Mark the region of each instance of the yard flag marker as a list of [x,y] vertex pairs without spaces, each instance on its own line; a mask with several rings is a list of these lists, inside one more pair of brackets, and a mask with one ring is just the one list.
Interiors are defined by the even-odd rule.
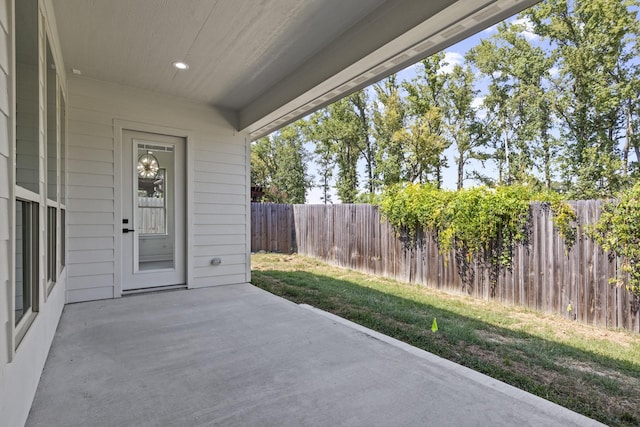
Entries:
[[438,331],[438,327],[437,322],[435,316],[434,318],[431,329],[434,333]]

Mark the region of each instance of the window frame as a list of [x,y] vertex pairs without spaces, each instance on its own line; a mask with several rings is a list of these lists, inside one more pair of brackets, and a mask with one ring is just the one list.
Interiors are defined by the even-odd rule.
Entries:
[[[56,222],[52,225],[48,220],[46,224],[47,253],[45,257],[47,265],[47,269],[45,301],[59,280],[60,281],[66,266],[66,242],[61,241],[66,238],[66,187],[66,165],[67,142],[66,133],[67,126],[66,119],[66,95],[63,84],[63,80],[59,72],[59,64],[54,51],[49,28],[43,20],[44,32],[42,40],[44,53],[44,58],[42,66],[43,74],[45,99],[42,101],[44,105],[45,125],[44,135],[45,183],[44,187],[47,213],[46,218],[49,218],[48,209],[55,208]],[[52,198],[50,192],[52,186],[50,181],[52,177],[49,168],[51,158],[55,158],[55,193]],[[54,121],[55,133],[50,133],[50,107],[55,109]],[[50,156],[49,150],[51,146],[49,138],[53,135],[55,139],[55,156]],[[55,99],[55,103],[51,105],[49,98],[51,92],[49,84],[53,81]],[[51,69],[57,70],[51,80],[49,73]]]
[[58,207],[58,213],[57,217],[58,231],[57,248],[58,278],[60,278],[64,272],[66,267],[66,248],[67,226],[66,222],[67,214],[67,207],[66,203],[67,193],[67,147],[67,110],[66,93],[64,88],[62,79],[58,73],[57,80],[57,129],[58,141],[57,145],[58,149],[58,195],[57,199]]
[[[52,105],[49,98],[50,94],[50,71],[52,64],[55,71],[57,66],[51,45],[51,38],[45,24],[42,49],[44,54],[43,64],[44,98],[41,102],[44,106],[44,157],[45,161],[44,172],[45,179],[44,190],[46,203],[45,210],[45,230],[46,240],[45,251],[46,273],[45,277],[46,285],[45,300],[49,295],[59,280],[58,254],[59,226],[58,222],[60,206],[59,200],[60,196],[60,145],[59,122],[59,77],[56,70],[53,79],[55,102],[53,106],[55,116],[53,120],[55,128],[55,155],[51,156],[49,151],[51,147],[50,140],[51,135],[50,128],[50,113],[49,109]],[[50,160],[53,156],[55,160],[55,181],[53,199],[51,192],[52,185],[50,171]],[[55,217],[52,225],[50,216]]]
[[[32,200],[35,194],[18,186],[16,189],[13,210],[14,223],[13,232],[13,242],[14,254],[12,267],[14,280],[12,289],[13,293],[11,300],[12,304],[11,313],[11,323],[14,328],[14,348],[17,348],[22,341],[39,311],[40,293],[40,260],[39,256],[40,250],[40,235],[39,231],[40,227],[40,202]],[[15,301],[16,297],[15,292],[15,276],[16,244],[17,240],[15,236],[15,214],[18,201],[24,203],[29,209],[28,213],[29,219],[28,224],[23,224],[23,236],[25,235],[24,227],[28,227],[29,232],[29,237],[26,241],[28,250],[22,252],[28,252],[29,256],[26,260],[28,267],[23,266],[23,276],[22,281],[25,281],[24,271],[28,271],[28,280],[30,288],[30,294],[31,304],[29,308],[25,310],[21,318],[16,322],[15,315]],[[20,239],[24,241],[24,236]]]
[[[67,205],[67,115],[66,88],[60,55],[46,17],[46,6],[39,0],[22,3],[24,9],[20,10],[17,0],[9,1],[9,74],[11,78],[8,92],[9,110],[9,155],[13,165],[9,172],[8,220],[10,228],[8,261],[10,327],[9,342],[9,361],[13,360],[21,344],[56,284],[66,272]],[[37,50],[27,55],[25,65],[20,65],[17,50],[19,36],[23,40],[37,40],[37,47],[32,43],[28,48]],[[20,171],[19,166],[29,172],[37,168],[38,180],[37,185],[28,180],[17,183]],[[37,139],[37,144],[24,146],[25,150],[19,149],[19,137],[27,135],[32,127]],[[18,291],[31,303],[28,309],[16,311]],[[23,78],[31,80],[18,81],[18,71],[33,66],[38,78],[28,73]],[[17,159],[22,151],[38,159],[19,165]],[[26,100],[25,119],[19,118],[19,100]],[[18,221],[25,222],[21,230],[22,236],[15,235]],[[17,267],[23,268],[21,282],[17,282]],[[19,12],[26,18],[17,26]],[[32,64],[32,53],[37,54],[37,64]],[[54,105],[49,105],[51,94],[55,94]],[[56,72],[52,75],[48,69],[52,64]],[[51,161],[56,161],[55,166],[50,171]],[[28,136],[23,144],[29,144],[31,140]],[[37,122],[32,117],[37,109]],[[21,210],[17,203],[23,203]],[[24,24],[26,28],[17,28]],[[32,96],[37,90],[37,97]],[[50,138],[55,138],[54,145]],[[23,217],[16,218],[17,213]]]
[[[10,322],[13,332],[10,336],[11,343],[10,361],[36,319],[40,307],[40,298],[42,279],[42,261],[41,244],[43,226],[42,225],[43,185],[42,180],[38,179],[37,192],[17,184],[18,166],[17,160],[18,150],[18,96],[17,71],[18,67],[16,42],[18,34],[16,20],[17,6],[15,1],[9,4],[10,22],[11,53],[9,58],[12,77],[9,98],[10,127],[9,131],[10,143],[10,154],[14,167],[10,167],[10,207],[9,217],[11,229],[10,240],[9,272],[10,286]],[[18,202],[25,203],[29,208],[29,221],[28,226],[30,231],[26,263],[28,264],[30,302],[30,306],[16,322],[16,273],[17,251],[16,226],[17,222],[16,211]],[[36,83],[38,96],[37,105],[37,132],[38,137],[37,148],[37,167],[40,175],[43,167],[42,156],[41,114],[40,107],[42,102],[41,98],[40,75],[41,71],[40,56],[42,38],[41,27],[42,17],[39,2],[35,0],[35,27],[28,30],[36,33],[38,62],[36,66],[38,77]],[[23,272],[23,290],[24,288],[24,270]],[[23,250],[23,264],[25,259]]]

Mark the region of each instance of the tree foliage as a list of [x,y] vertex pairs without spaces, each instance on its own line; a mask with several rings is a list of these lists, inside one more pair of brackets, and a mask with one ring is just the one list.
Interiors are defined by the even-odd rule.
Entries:
[[308,156],[304,147],[299,127],[295,125],[290,125],[266,137],[260,139],[252,143],[251,160],[251,180],[253,185],[259,186],[265,189],[264,201],[279,203],[305,203],[307,192],[311,185],[311,180],[307,173],[307,167],[306,160]]
[[443,153],[450,144],[443,134],[444,126],[443,114],[445,103],[445,86],[448,76],[442,71],[445,64],[443,52],[421,61],[417,67],[420,71],[412,81],[403,83],[403,88],[407,92],[406,101],[407,121],[405,128],[395,134],[395,138],[399,140],[405,148],[403,171],[403,181],[423,183],[432,183],[439,189],[442,184],[443,168],[447,166],[447,160]]
[[445,126],[445,131],[456,150],[457,179],[456,188],[462,190],[466,177],[465,168],[470,161],[477,160],[483,162],[490,158],[488,153],[483,150],[487,145],[488,137],[485,127],[479,118],[473,104],[478,92],[474,87],[474,74],[472,69],[468,66],[455,65],[447,82],[446,90],[449,94],[445,99],[445,112],[444,116]]
[[[302,159],[315,162],[324,203],[331,203],[334,191],[341,202],[372,200],[386,187],[403,182],[430,184],[439,189],[448,166],[456,165],[456,188],[461,189],[470,182],[495,187],[514,184],[563,194],[574,199],[605,198],[633,185],[640,177],[640,137],[637,130],[640,123],[640,84],[638,0],[547,0],[500,24],[464,55],[437,53],[413,66],[409,78],[393,75],[330,105],[298,123],[313,158],[307,157],[304,145],[298,144]],[[256,169],[252,174],[253,183],[268,182],[276,195],[283,187],[283,177],[275,186],[275,148],[264,142],[256,143],[252,161]],[[293,180],[304,186],[307,180]]]
[[549,103],[554,96],[547,83],[551,60],[542,48],[533,46],[521,33],[525,30],[523,24],[516,22],[508,25],[504,22],[498,26],[497,33],[470,50],[466,58],[484,75],[489,79],[488,92],[483,101],[487,116],[486,125],[489,140],[494,149],[493,159],[498,169],[498,184],[520,183],[534,185],[539,184],[539,180],[534,172],[538,169],[543,173],[546,187],[550,189],[552,165],[553,140],[549,135],[551,120]]
[[373,110],[373,135],[377,143],[377,147],[375,156],[376,166],[375,174],[378,179],[379,185],[383,187],[400,182],[402,178],[402,167],[404,160],[404,148],[400,139],[396,135],[404,129],[405,123],[406,107],[400,92],[400,87],[394,75],[373,86],[377,100]]
[[599,221],[591,230],[591,234],[604,250],[613,252],[623,260],[617,277],[612,280],[619,285],[623,284],[624,276],[628,274],[628,281],[627,288],[640,298],[640,182],[630,189],[620,193],[616,202],[606,203]]
[[[338,196],[343,203],[353,203],[358,195],[358,160],[364,155],[367,161],[368,184],[372,193],[374,188],[373,170],[374,161],[368,128],[367,101],[366,94],[361,91],[342,99],[311,115],[307,122],[302,121],[301,125],[307,138],[315,142],[315,150],[316,158],[320,167],[320,174],[322,179],[321,186],[323,190],[325,203],[330,203],[329,186],[329,180],[335,176],[336,180],[335,186]],[[337,175],[332,171],[337,165]]]
[[559,70],[559,75],[552,83],[557,88],[554,109],[562,124],[565,148],[561,167],[563,184],[563,189],[573,197],[586,198],[609,197],[627,184],[628,160],[624,160],[618,143],[623,134],[627,134],[628,142],[627,153],[631,145],[637,148],[637,141],[633,132],[638,117],[634,107],[637,98],[638,68],[634,59],[637,55],[638,23],[636,17],[637,2],[624,0],[549,0],[524,13],[533,23],[534,31],[555,45],[554,55],[555,65]]

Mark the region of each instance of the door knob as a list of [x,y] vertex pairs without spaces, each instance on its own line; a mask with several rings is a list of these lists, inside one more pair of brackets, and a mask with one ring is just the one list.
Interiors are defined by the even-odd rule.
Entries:
[[135,230],[133,229],[123,228],[122,231],[124,233],[134,232]]

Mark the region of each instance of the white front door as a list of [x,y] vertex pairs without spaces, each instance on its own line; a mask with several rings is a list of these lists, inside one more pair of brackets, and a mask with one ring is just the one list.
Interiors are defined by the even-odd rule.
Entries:
[[185,265],[185,142],[184,138],[127,130],[123,130],[122,141],[123,164],[122,171],[123,198],[122,203],[122,291],[128,291],[174,285],[186,284]]

